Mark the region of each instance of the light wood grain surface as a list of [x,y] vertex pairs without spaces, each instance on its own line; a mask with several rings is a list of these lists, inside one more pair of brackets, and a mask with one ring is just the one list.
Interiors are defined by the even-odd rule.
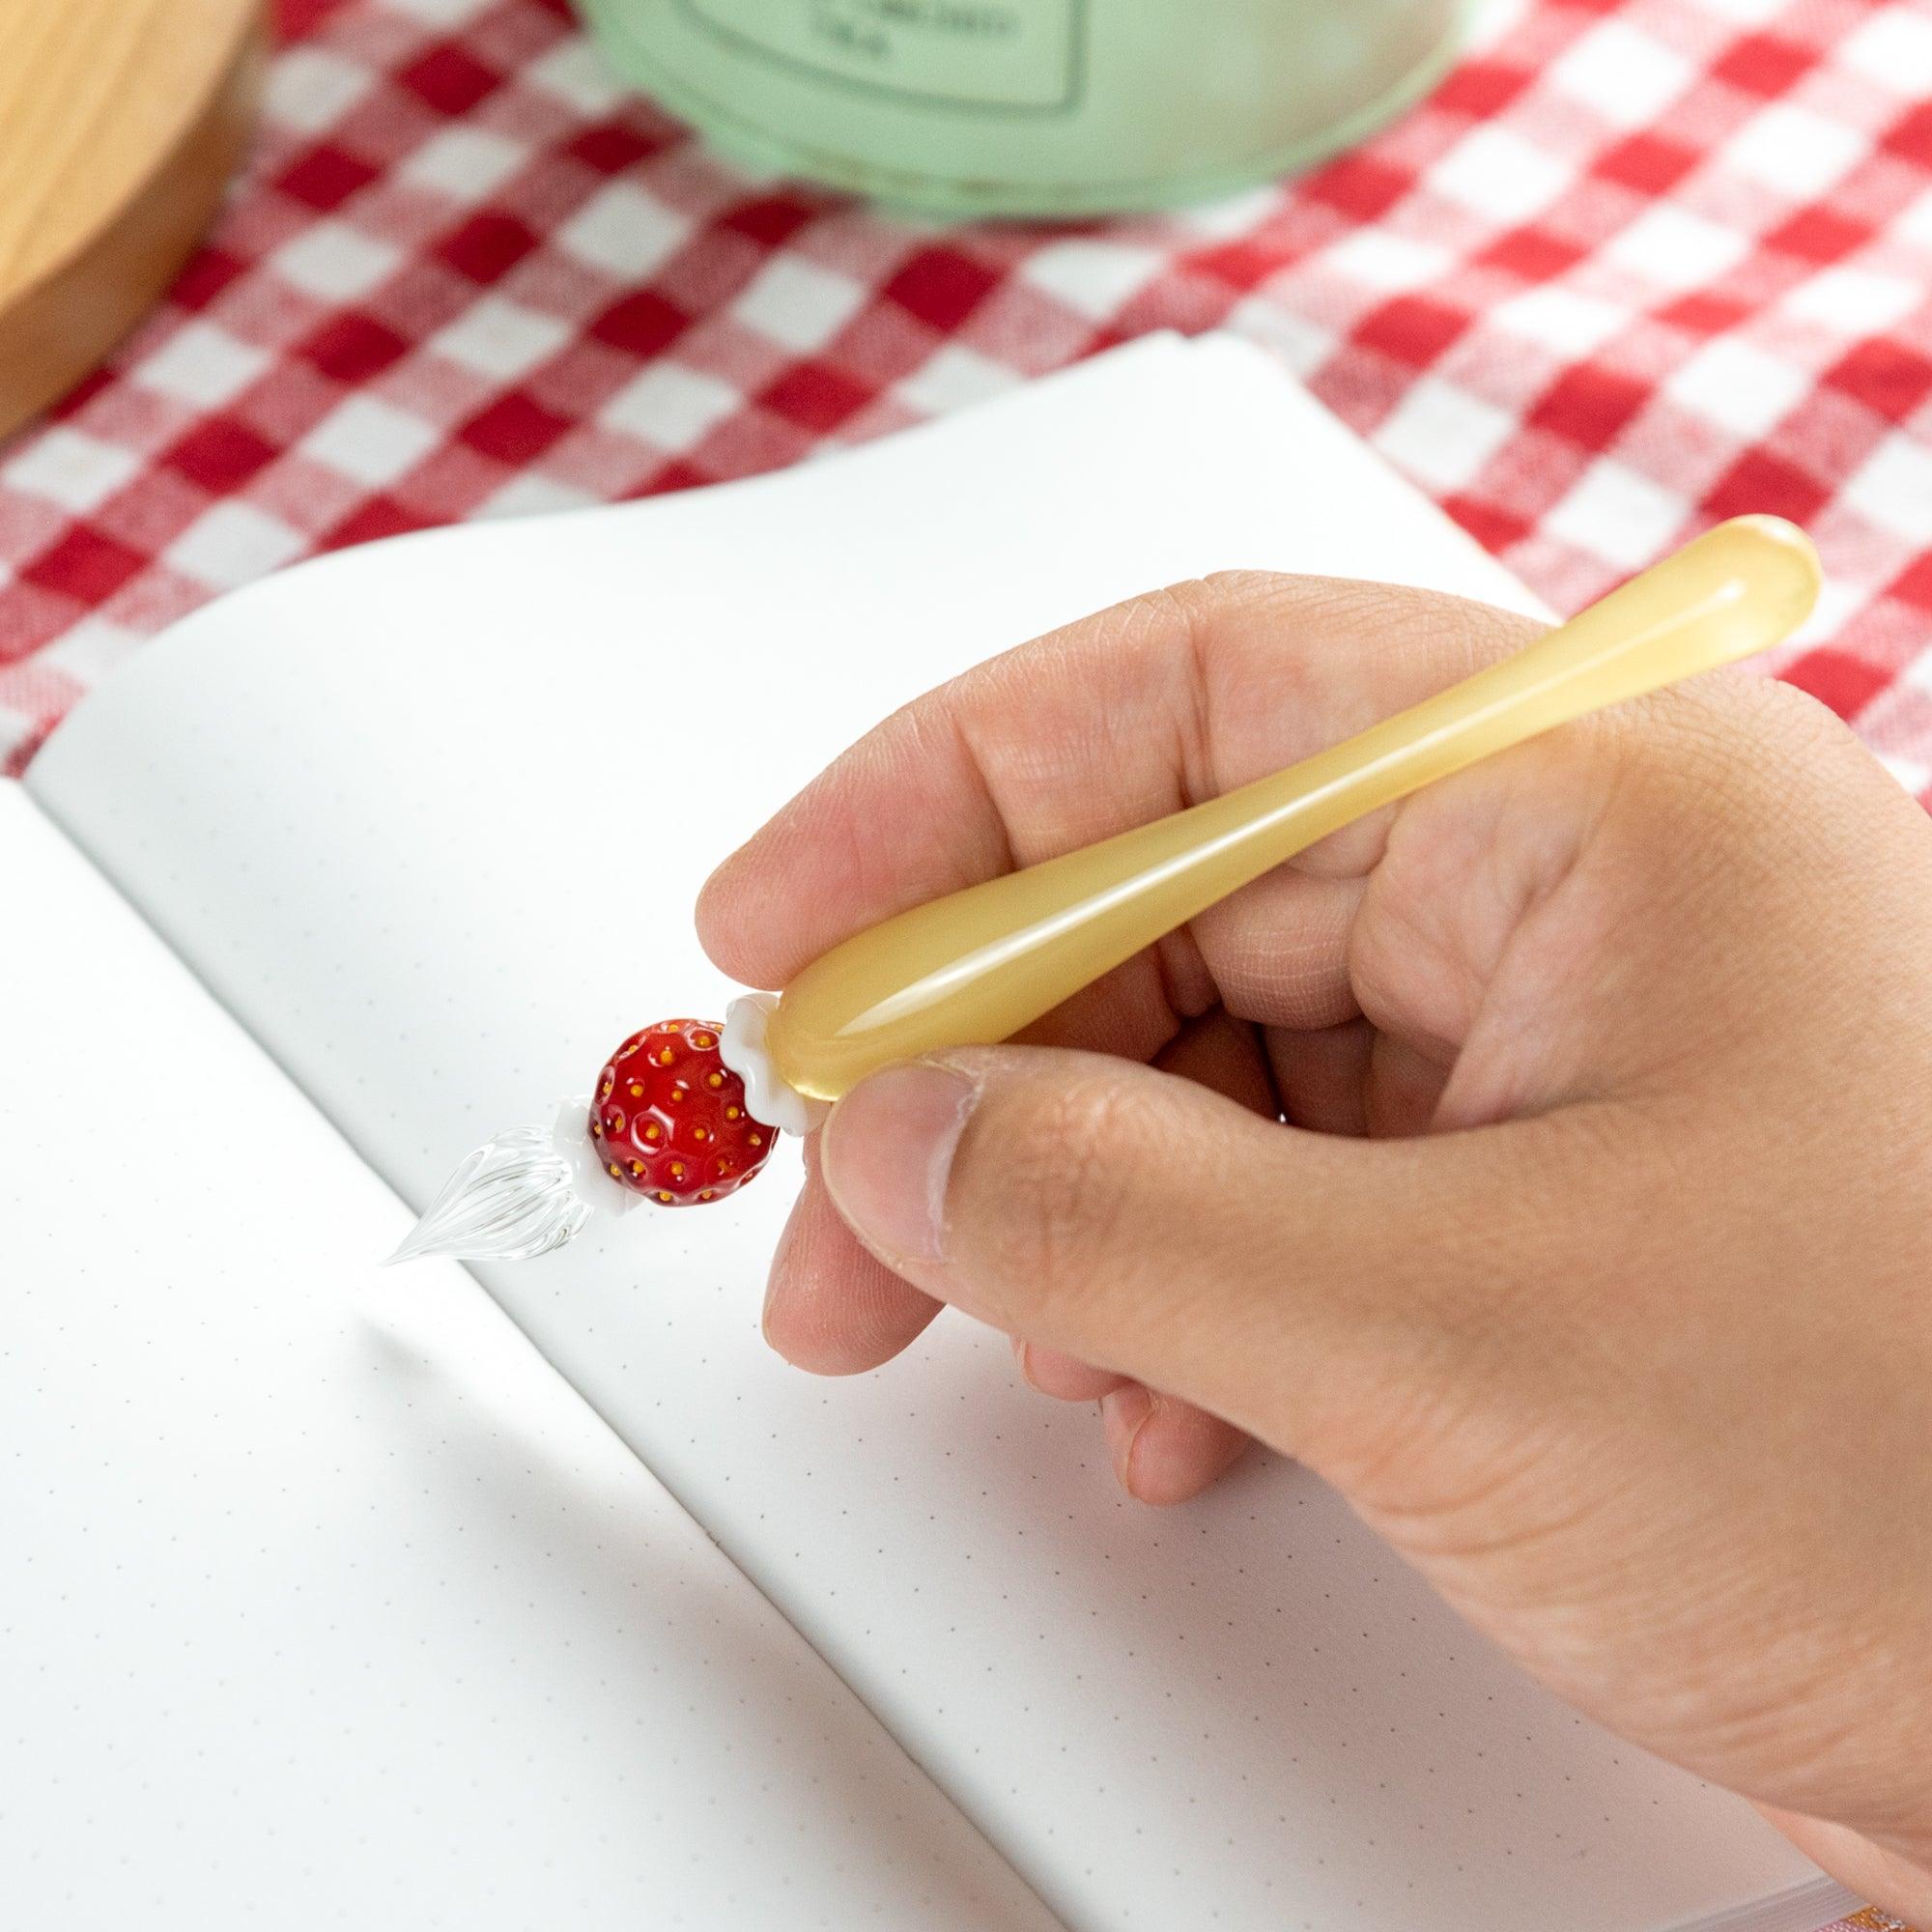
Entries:
[[51,401],[88,371],[153,303],[202,233],[243,149],[263,40],[263,0],[0,0],[0,437]]

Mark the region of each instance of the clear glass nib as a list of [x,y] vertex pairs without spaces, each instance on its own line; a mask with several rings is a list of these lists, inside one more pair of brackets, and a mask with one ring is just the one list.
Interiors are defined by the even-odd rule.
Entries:
[[505,1132],[472,1151],[458,1167],[409,1236],[386,1261],[391,1264],[426,1257],[522,1261],[547,1253],[573,1239],[590,1218],[593,1207],[579,1194],[580,1165],[557,1148],[555,1133],[550,1127],[528,1126]]

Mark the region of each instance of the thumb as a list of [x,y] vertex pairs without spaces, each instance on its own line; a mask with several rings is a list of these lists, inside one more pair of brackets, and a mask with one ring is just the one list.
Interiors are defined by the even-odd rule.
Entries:
[[1114,1057],[1026,1047],[965,1050],[886,1070],[862,1084],[832,1112],[821,1146],[822,1174],[838,1209],[867,1247],[918,1288],[1003,1329],[1191,1400],[1321,1468],[1378,1411],[1384,1420],[1506,1348],[1535,1349],[1515,1287],[1574,1279],[1586,1235],[1578,1226],[1576,1138],[1546,1119],[1416,1140],[1376,1143],[1314,1134],[1270,1122],[1195,1083]]

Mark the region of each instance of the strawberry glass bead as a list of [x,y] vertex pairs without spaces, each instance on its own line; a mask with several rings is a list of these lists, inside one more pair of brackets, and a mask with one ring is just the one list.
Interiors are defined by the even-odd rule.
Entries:
[[769,1156],[776,1133],[749,1114],[742,1079],[722,1063],[719,1024],[690,1019],[661,1021],[631,1036],[614,1051],[599,1075],[589,1114],[589,1131],[608,1175],[658,1205],[675,1207],[724,1199],[754,1177]]

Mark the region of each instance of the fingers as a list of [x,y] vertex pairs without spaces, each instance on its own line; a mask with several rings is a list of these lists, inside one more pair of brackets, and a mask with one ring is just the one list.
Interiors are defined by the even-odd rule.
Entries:
[[[900,1279],[867,1250],[839,1219],[817,1175],[816,1143],[808,1148],[808,1182],[775,1256],[764,1317],[765,1335],[787,1360],[819,1373],[845,1374],[871,1370],[908,1345],[928,1322],[939,1304]],[[1099,1404],[1110,1458],[1122,1486],[1140,1500],[1161,1504],[1185,1500],[1209,1485],[1238,1457],[1244,1441],[1238,1431],[1181,1400],[1148,1392],[1111,1371],[1094,1369],[1069,1354],[1014,1341],[1019,1372],[1032,1386],[1057,1399]],[[1164,1065],[1270,1119],[1276,1102],[1254,1031],[1217,1012],[1187,1029],[1163,1055]]]
[[867,1372],[896,1355],[922,1333],[942,1305],[910,1285],[867,1252],[838,1214],[816,1172],[815,1142],[807,1151],[807,1180],[774,1255],[762,1321],[766,1340],[786,1361],[818,1374],[842,1376]]
[[[1314,579],[1252,576],[1213,581],[1140,598],[991,661],[898,713],[853,748],[714,874],[698,903],[699,935],[722,968],[751,984],[781,985],[835,942],[901,909],[1213,796],[1342,738],[1520,644],[1534,628],[1496,611],[1430,594]],[[1378,829],[1356,826],[1296,863],[1309,877],[1357,875],[1374,857]]]
[[1338,1026],[1356,1016],[1359,1010],[1349,970],[1349,940],[1365,896],[1361,878],[1316,879],[1291,867],[1278,868],[1199,916],[1188,928],[1220,1003],[1237,1018],[1263,1025],[1307,1030]]
[[1144,1385],[1112,1372],[1094,1369],[1071,1356],[1016,1341],[1013,1350],[1025,1380],[1040,1392],[1068,1402],[1097,1403],[1110,1461],[1120,1485],[1138,1500],[1163,1506],[1186,1500],[1208,1488],[1237,1460],[1247,1442],[1240,1431],[1188,1402],[1147,1389]]
[[[769,1342],[788,1362],[822,1375],[846,1375],[869,1371],[901,1351],[923,1330],[942,1304],[909,1286],[867,1252],[838,1217],[821,1184],[810,1179],[776,1254],[763,1324]],[[1166,1505],[1185,1500],[1210,1485],[1240,1454],[1244,1438],[1231,1427],[1174,1398],[1151,1398],[1114,1373],[1091,1369],[1069,1356],[1014,1345],[1025,1379],[1044,1393],[1082,1403],[1100,1403],[1110,1459],[1123,1489],[1142,1501]],[[1120,1392],[1120,1404],[1102,1402]]]
[[1247,1440],[1238,1430],[1192,1404],[1152,1392],[1138,1382],[1126,1382],[1100,1400],[1103,1431],[1113,1469],[1122,1488],[1142,1502],[1165,1506],[1185,1501],[1206,1489],[1238,1459]]
[[1278,1115],[1278,1103],[1268,1065],[1255,1029],[1218,1009],[1186,1026],[1158,1055],[1153,1064],[1163,1071],[1187,1079],[1236,1103],[1264,1120],[1273,1121]]
[[1065,1402],[1097,1403],[1124,1385],[1127,1378],[1116,1372],[1095,1368],[1061,1350],[1037,1347],[1015,1336],[1013,1344],[1016,1364],[1024,1380],[1041,1393]]
[[821,1141],[825,1179],[842,1216],[896,1274],[1035,1345],[1180,1397],[1321,1466],[1326,1425],[1453,1377],[1459,1350],[1490,1366],[1504,1347],[1547,1347],[1509,1298],[1524,1283],[1565,1282],[1596,1239],[1573,1134],[1541,1121],[1407,1142],[1341,1141],[1274,1124],[1191,1083],[1111,1059],[1037,1049],[998,1048],[885,1071],[836,1107]]
[[1268,1061],[1285,1118],[1299,1128],[1344,1136],[1365,1136],[1369,1131],[1367,1101],[1369,1075],[1378,1035],[1366,1020],[1358,1017],[1336,1024],[1303,1031],[1271,1027],[1265,1037]]
[[[940,1304],[904,1282],[867,1251],[838,1215],[818,1177],[818,1140],[806,1142],[807,1181],[773,1257],[762,1323],[768,1343],[793,1365],[830,1376],[863,1373],[878,1366],[909,1345],[934,1317]],[[1162,1055],[1162,1064],[1271,1118],[1275,1102],[1254,1031],[1218,1012],[1186,1029]],[[1078,1401],[1096,1401],[1121,1379],[1045,1351],[1033,1365],[1017,1343],[1021,1371],[1044,1392]]]
[[[1151,1391],[1110,1371],[1095,1369],[1072,1356],[1015,1340],[1015,1354],[1023,1376],[1033,1387],[1060,1399],[1099,1405],[1103,1430],[1115,1474],[1127,1492],[1149,1503],[1169,1504],[1186,1500],[1209,1486],[1238,1458],[1245,1440],[1238,1431],[1188,1403]],[[1162,1069],[1191,1080],[1272,1120],[1278,1102],[1254,1030],[1219,1010],[1187,1027],[1158,1057]]]

